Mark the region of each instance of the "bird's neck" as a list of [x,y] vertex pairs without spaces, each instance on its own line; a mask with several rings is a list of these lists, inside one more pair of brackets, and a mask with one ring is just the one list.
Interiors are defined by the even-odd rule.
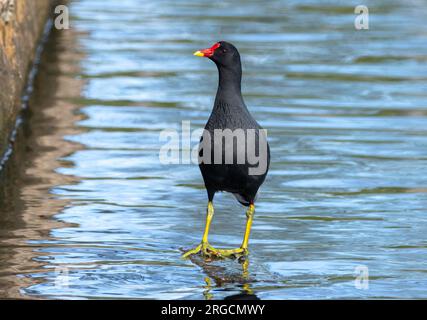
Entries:
[[242,74],[241,67],[236,67],[232,69],[221,66],[218,66],[219,76],[219,81],[215,104],[222,104],[235,106],[244,105],[243,99],[241,91],[241,82]]

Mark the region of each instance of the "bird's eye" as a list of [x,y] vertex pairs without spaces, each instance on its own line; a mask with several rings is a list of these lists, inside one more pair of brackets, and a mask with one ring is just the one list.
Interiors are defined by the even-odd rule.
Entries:
[[228,51],[226,49],[222,49],[222,53],[226,53]]

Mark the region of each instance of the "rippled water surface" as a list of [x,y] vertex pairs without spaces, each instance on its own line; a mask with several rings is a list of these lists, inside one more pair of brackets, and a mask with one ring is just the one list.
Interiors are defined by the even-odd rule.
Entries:
[[[24,145],[9,162],[2,191],[0,269],[1,295],[46,298],[99,298],[220,299],[238,294],[254,294],[263,299],[309,298],[427,298],[427,7],[425,1],[369,1],[370,29],[357,31],[354,27],[356,1],[242,1],[238,4],[226,1],[116,1],[82,0],[71,2],[72,30],[52,33],[42,60],[21,139]],[[190,121],[193,130],[203,127],[210,113],[217,85],[217,72],[212,62],[192,56],[192,52],[220,40],[231,41],[240,49],[244,67],[243,90],[247,105],[260,123],[268,129],[272,155],[271,170],[259,197],[250,246],[251,252],[247,270],[236,261],[208,262],[180,260],[181,250],[199,243],[204,223],[206,196],[198,166],[159,164],[160,130],[181,128],[181,121]],[[241,243],[245,221],[244,209],[228,194],[219,194],[215,199],[216,210],[210,240],[217,247],[236,247]],[[356,272],[369,270],[369,290],[355,287]]]

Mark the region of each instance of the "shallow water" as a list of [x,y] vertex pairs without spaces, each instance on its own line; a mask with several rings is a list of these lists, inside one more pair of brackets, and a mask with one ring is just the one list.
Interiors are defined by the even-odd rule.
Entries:
[[[370,1],[370,30],[354,30],[354,3],[343,1],[244,1],[237,7],[230,2],[194,1],[120,1],[80,0],[71,3],[72,30],[53,33],[42,60],[26,120],[13,155],[3,173],[1,204],[0,295],[45,298],[101,298],[220,299],[242,293],[257,295],[260,299],[311,298],[427,298],[427,143],[427,8],[423,1]],[[247,106],[269,133],[272,156],[271,171],[258,199],[247,270],[236,261],[208,262],[180,260],[181,249],[192,247],[200,241],[204,221],[206,197],[198,166],[159,164],[160,130],[181,128],[181,121],[191,121],[191,129],[202,128],[210,113],[217,84],[217,72],[212,62],[192,56],[192,52],[220,40],[232,41],[241,51],[244,68],[243,90]],[[228,194],[218,194],[215,199],[216,210],[210,240],[217,247],[234,247],[240,245],[245,222],[244,209]],[[369,271],[369,288],[361,289],[354,284],[359,268]]]

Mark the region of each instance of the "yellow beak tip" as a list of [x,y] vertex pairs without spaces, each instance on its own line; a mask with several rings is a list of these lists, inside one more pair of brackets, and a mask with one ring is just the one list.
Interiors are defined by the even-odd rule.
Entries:
[[201,51],[197,51],[192,54],[195,56],[203,57],[204,55]]

